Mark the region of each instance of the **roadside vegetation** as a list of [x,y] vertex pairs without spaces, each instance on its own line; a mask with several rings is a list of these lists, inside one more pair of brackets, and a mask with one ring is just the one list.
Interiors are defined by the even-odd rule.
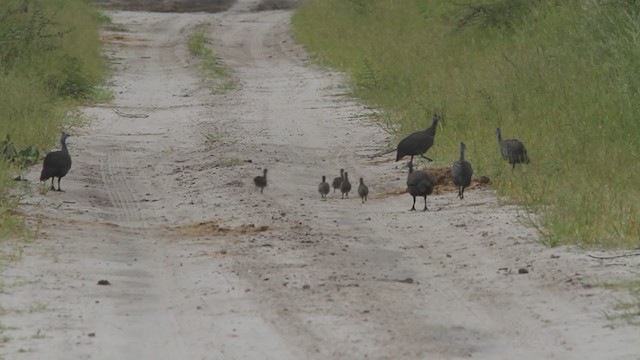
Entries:
[[209,29],[207,25],[199,25],[194,32],[190,34],[187,40],[187,47],[191,54],[199,58],[200,62],[198,64],[203,81],[212,94],[216,94],[223,93],[234,88],[235,83],[229,70],[219,62],[212,49],[208,45],[209,40],[206,34]]
[[609,283],[602,285],[606,288],[619,291],[625,299],[617,301],[617,302],[613,310],[603,312],[605,317],[610,320],[622,320],[630,324],[640,326],[640,280],[631,280],[617,283]]
[[[640,100],[640,2],[633,0],[572,0],[560,1],[488,0],[455,2],[444,0],[308,0],[301,3],[293,19],[294,35],[321,62],[346,72],[353,94],[369,104],[384,110],[377,119],[383,127],[399,138],[430,125],[432,112],[440,113],[445,121],[429,154],[440,165],[448,165],[457,158],[459,142],[464,141],[468,147],[467,155],[478,175],[488,175],[498,191],[537,213],[534,223],[547,245],[572,244],[594,247],[640,247]],[[532,163],[513,169],[501,159],[495,132],[501,126],[504,138],[517,138],[526,144]]]
[[[0,91],[2,98],[0,105],[0,239],[13,234],[20,229],[21,222],[15,216],[16,199],[8,197],[8,191],[18,182],[12,181],[29,166],[39,162],[47,151],[57,144],[60,132],[64,125],[73,120],[68,114],[82,102],[102,100],[109,95],[97,87],[102,83],[105,73],[105,62],[100,51],[99,31],[100,23],[106,20],[84,0],[5,0],[0,11]],[[39,179],[27,179],[34,182]]]

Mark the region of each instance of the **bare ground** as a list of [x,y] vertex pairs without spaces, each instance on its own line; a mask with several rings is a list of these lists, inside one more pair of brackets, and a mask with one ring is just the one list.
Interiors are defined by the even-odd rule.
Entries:
[[[527,214],[514,206],[502,204],[489,189],[471,190],[461,202],[451,191],[429,198],[431,212],[408,212],[412,199],[402,192],[407,172],[390,159],[372,161],[366,157],[382,148],[387,135],[363,119],[370,111],[347,97],[339,75],[308,65],[304,51],[288,37],[289,11],[249,12],[252,2],[242,1],[220,14],[113,12],[113,20],[129,30],[109,37],[108,54],[115,59],[113,106],[85,108],[92,124],[77,130],[70,146],[75,166],[61,184],[66,193],[31,194],[21,207],[39,235],[33,242],[16,244],[19,259],[2,269],[0,355],[9,359],[443,359],[640,359],[639,328],[606,319],[602,312],[612,311],[623,294],[603,289],[600,284],[637,277],[638,260],[602,261],[589,258],[583,252],[562,248],[546,248],[538,244],[535,231],[522,225]],[[203,22],[212,25],[216,51],[237,79],[237,89],[215,96],[203,87],[184,44],[191,28]],[[333,179],[339,168],[346,168],[354,184],[363,175],[373,196],[364,206],[353,192],[345,201],[335,194],[322,202],[316,190],[321,174]],[[269,169],[269,185],[261,195],[251,182],[264,166]],[[203,134],[215,134],[216,141],[207,143]],[[29,179],[37,179],[39,169],[34,169]]]

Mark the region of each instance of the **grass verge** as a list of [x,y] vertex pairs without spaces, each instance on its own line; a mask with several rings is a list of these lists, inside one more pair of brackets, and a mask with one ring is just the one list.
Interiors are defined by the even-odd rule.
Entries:
[[[638,1],[615,1],[609,2],[570,0],[564,1],[488,0],[465,2],[409,0],[405,1],[373,0],[308,0],[300,4],[292,20],[294,35],[320,62],[347,72],[352,93],[366,103],[384,110],[377,120],[398,139],[409,133],[429,126],[432,112],[441,113],[444,121],[429,157],[448,165],[457,158],[459,142],[468,144],[468,156],[477,174],[489,176],[497,190],[536,212],[544,243],[549,245],[570,244],[594,247],[636,247],[640,245],[640,160],[640,104],[637,100],[640,84],[640,8]],[[532,163],[512,170],[500,157],[495,131],[500,126],[506,138],[517,138],[526,144]]]
[[0,89],[4,99],[0,104],[0,239],[19,234],[25,230],[15,210],[18,200],[9,196],[9,191],[18,183],[11,180],[32,165],[40,161],[44,153],[57,144],[60,132],[70,120],[69,112],[83,102],[104,100],[108,98],[105,91],[95,88],[103,81],[106,68],[99,39],[99,27],[105,19],[87,1],[80,0],[6,0],[0,10]]

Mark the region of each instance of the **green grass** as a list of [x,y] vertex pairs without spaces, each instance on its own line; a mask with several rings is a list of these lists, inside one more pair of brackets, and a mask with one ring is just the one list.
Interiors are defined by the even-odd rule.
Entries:
[[604,312],[604,316],[609,320],[622,320],[630,324],[636,325],[640,325],[640,279],[616,283],[608,283],[603,285],[603,287],[608,289],[627,292],[631,296],[630,300],[618,301],[613,310],[611,311]]
[[[295,36],[320,62],[347,72],[351,92],[368,104],[384,110],[377,120],[398,139],[409,133],[429,126],[432,112],[443,114],[444,122],[429,156],[447,166],[457,158],[459,142],[464,141],[476,174],[489,176],[498,191],[537,213],[543,242],[549,245],[570,244],[599,247],[637,247],[640,243],[640,123],[640,7],[637,1],[617,1],[607,2],[571,0],[563,1],[489,0],[466,2],[439,0],[310,0],[301,3],[292,20]],[[500,157],[495,132],[496,127],[501,127],[505,138],[518,138],[526,144],[532,163],[512,170]]]
[[199,58],[200,73],[206,85],[210,90],[212,94],[216,94],[223,93],[234,88],[235,83],[229,70],[224,66],[220,64],[218,59],[211,48],[208,45],[209,40],[206,35],[210,28],[204,25],[199,25],[194,32],[190,34],[187,40],[187,47],[191,54]]
[[99,26],[107,20],[83,0],[6,0],[0,10],[0,92],[3,97],[0,103],[0,139],[10,139],[9,148],[14,149],[11,156],[0,156],[0,239],[21,232],[24,228],[14,210],[17,202],[8,197],[8,191],[17,184],[10,180],[34,162],[39,162],[42,154],[57,144],[59,134],[70,118],[67,114],[79,104],[88,101],[99,101],[108,98],[103,90],[95,88],[103,81],[105,74],[105,60],[101,54],[101,44],[99,40]]
[[246,162],[245,161],[241,159],[237,158],[229,158],[231,159],[226,159],[220,162],[219,165],[219,166],[224,167],[234,167],[242,165]]

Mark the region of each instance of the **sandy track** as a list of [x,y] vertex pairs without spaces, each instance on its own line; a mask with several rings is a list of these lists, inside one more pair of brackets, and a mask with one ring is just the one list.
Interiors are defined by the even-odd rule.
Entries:
[[[149,115],[138,118],[120,117],[109,106],[85,109],[94,120],[70,144],[75,167],[62,184],[67,193],[29,196],[22,207],[42,235],[35,241],[21,246],[22,258],[3,271],[4,286],[0,295],[6,339],[0,349],[5,358],[100,359],[353,359],[476,358],[487,359],[638,359],[640,330],[603,319],[602,311],[613,308],[616,298],[596,285],[611,279],[629,278],[638,268],[638,262],[611,267],[566,249],[546,249],[535,243],[535,233],[520,224],[516,207],[501,205],[490,190],[471,191],[462,202],[452,193],[430,198],[431,213],[409,212],[410,196],[379,196],[404,187],[406,172],[391,161],[369,161],[364,155],[377,151],[386,137],[379,129],[359,119],[370,111],[345,97],[339,76],[307,65],[304,52],[287,36],[289,12],[250,13],[244,0],[227,12],[213,15],[185,14],[113,13],[113,20],[131,30],[108,48],[115,60],[114,89],[118,95],[113,105],[122,113]],[[214,96],[203,88],[184,45],[189,31],[201,21],[212,25],[216,51],[238,80],[238,89]],[[341,166],[349,172],[354,184],[364,175],[374,196],[363,206],[354,191],[346,201],[333,194],[321,202],[315,188],[322,174],[333,178]],[[253,189],[252,178],[267,166],[270,184],[262,196]],[[218,143],[206,144],[203,134],[218,134]],[[111,286],[95,285],[101,279],[110,280]],[[518,276],[520,266],[531,271]]]

